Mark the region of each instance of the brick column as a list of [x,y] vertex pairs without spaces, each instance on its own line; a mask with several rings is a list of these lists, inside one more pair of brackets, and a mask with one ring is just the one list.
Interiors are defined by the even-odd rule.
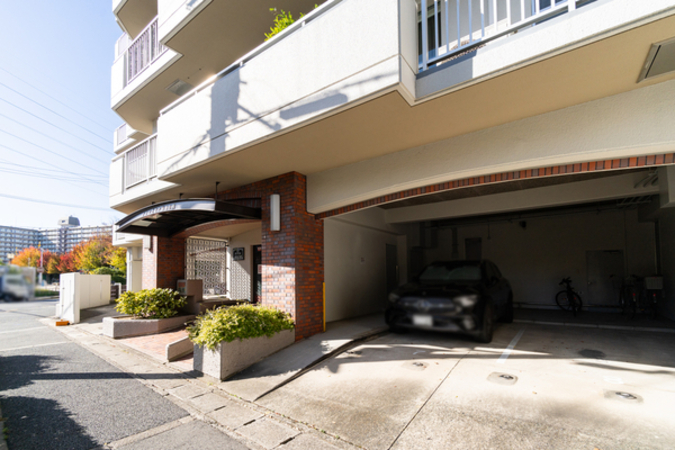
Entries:
[[[262,304],[276,307],[292,315],[296,323],[296,339],[305,338],[323,331],[323,303],[324,257],[323,222],[306,211],[306,176],[295,172],[291,172],[277,177],[220,193],[218,199],[235,202],[238,198],[249,204],[258,203],[262,210]],[[281,202],[281,231],[275,232],[270,230],[270,194],[279,194]],[[261,201],[252,201],[257,197]]]
[[[143,259],[142,272],[142,289],[161,288],[167,288],[176,289],[177,285],[177,280],[185,277],[185,238],[169,238],[152,236],[154,237],[144,237]],[[145,242],[150,239],[150,248],[146,248]]]

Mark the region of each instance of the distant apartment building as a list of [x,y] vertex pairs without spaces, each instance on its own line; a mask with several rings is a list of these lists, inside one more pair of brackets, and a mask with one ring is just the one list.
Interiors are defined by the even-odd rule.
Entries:
[[0,261],[7,263],[18,253],[28,247],[39,247],[54,253],[62,254],[70,251],[79,243],[100,235],[112,235],[112,226],[81,226],[78,217],[69,216],[59,220],[57,228],[38,229],[7,226],[0,226]]

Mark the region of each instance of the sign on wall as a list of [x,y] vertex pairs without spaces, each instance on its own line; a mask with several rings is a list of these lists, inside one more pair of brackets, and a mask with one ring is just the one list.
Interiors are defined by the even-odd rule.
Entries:
[[239,248],[233,248],[233,260],[236,261],[243,261],[245,258],[245,248],[241,247]]

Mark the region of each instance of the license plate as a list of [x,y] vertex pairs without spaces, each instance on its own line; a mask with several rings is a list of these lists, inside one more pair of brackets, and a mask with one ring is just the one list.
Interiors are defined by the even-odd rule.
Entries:
[[413,325],[418,326],[429,326],[429,327],[433,326],[433,321],[432,316],[428,315],[413,315]]

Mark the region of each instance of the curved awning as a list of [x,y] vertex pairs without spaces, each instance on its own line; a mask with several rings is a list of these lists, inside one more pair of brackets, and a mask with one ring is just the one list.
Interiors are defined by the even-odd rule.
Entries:
[[261,209],[249,207],[207,198],[208,199],[182,199],[162,202],[138,210],[117,222],[117,232],[168,237],[172,236],[188,228],[210,222],[234,219],[261,219]]

